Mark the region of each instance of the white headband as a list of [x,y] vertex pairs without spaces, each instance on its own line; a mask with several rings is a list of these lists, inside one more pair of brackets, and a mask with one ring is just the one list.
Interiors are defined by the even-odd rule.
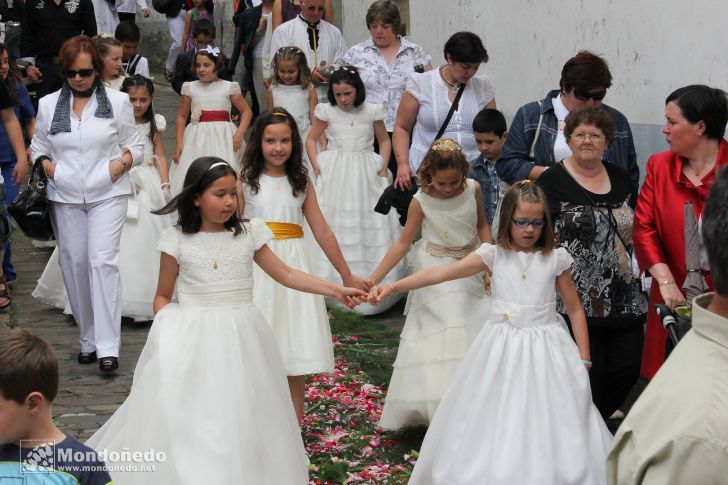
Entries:
[[209,167],[208,171],[209,171],[218,166],[226,166],[230,167],[230,165],[226,162],[216,162]]

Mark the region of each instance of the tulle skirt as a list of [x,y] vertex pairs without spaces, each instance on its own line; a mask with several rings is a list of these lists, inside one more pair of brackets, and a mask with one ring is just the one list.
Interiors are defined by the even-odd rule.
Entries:
[[[157,314],[136,367],[132,388],[127,399],[101,429],[86,443],[96,450],[142,452],[152,449],[165,454],[165,460],[156,464],[154,473],[115,472],[111,475],[116,485],[139,484],[175,485],[207,483],[214,484],[231,483],[251,485],[308,484],[307,459],[292,405],[280,355],[267,323],[255,305],[242,303],[232,307],[222,307],[221,303],[208,300],[196,307],[171,303]],[[244,297],[229,293],[218,296],[228,301],[245,301]]]
[[[384,216],[373,210],[380,196],[389,183],[388,179],[377,175],[383,164],[382,156],[370,151],[344,152],[330,150],[319,153],[317,160],[321,173],[315,183],[319,204],[327,222],[335,234],[345,259],[353,273],[365,278],[371,274],[401,233],[401,229],[395,210]],[[314,257],[316,275],[333,282],[341,283],[340,277],[317,244],[313,243],[312,253]],[[403,296],[394,295],[375,307],[364,302],[353,310],[362,314],[376,314],[387,310]],[[381,284],[392,282],[406,276],[405,262],[399,262]],[[334,300],[329,303],[339,304]]]
[[527,307],[502,305],[495,300],[491,320],[486,323],[468,352],[441,402],[427,433],[409,484],[488,485],[536,484],[589,485],[606,483],[605,461],[612,438],[597,410],[592,403],[588,373],[561,317],[556,314],[553,307],[533,311]]
[[[399,347],[379,426],[384,429],[397,429],[407,426],[429,424],[441,399],[454,376],[464,356],[487,318],[490,307],[490,298],[485,294],[482,274],[418,289],[410,292],[405,310],[406,318],[400,337]],[[457,258],[433,256],[425,251],[426,240],[419,240],[413,251],[413,261],[415,270],[457,262]]]

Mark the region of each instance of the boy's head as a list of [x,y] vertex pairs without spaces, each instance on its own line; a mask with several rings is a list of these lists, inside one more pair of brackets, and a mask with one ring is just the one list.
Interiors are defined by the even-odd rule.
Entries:
[[475,117],[473,121],[472,127],[477,147],[481,154],[490,161],[494,163],[500,158],[504,144],[508,136],[507,128],[505,119],[502,113],[496,109],[482,109]]
[[216,31],[213,23],[205,19],[196,20],[192,25],[192,34],[194,42],[199,46],[202,46],[214,43],[216,36]]
[[26,438],[40,419],[50,419],[50,404],[57,395],[59,378],[57,356],[49,344],[40,338],[23,329],[17,329],[0,336],[0,444],[13,443]]
[[120,41],[123,49],[122,58],[126,60],[131,59],[137,52],[141,36],[139,28],[133,21],[123,21],[118,24],[115,31],[115,38]]

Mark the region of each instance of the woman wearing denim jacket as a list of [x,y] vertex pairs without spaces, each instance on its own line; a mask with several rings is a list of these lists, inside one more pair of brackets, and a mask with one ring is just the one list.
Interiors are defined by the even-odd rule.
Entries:
[[627,171],[631,179],[633,193],[637,193],[639,178],[639,169],[631,129],[625,116],[616,109],[601,103],[613,79],[605,59],[587,51],[581,51],[565,63],[561,73],[560,90],[550,91],[543,100],[529,103],[519,108],[512,123],[497,170],[499,178],[511,184],[524,179],[536,180],[549,167],[571,154],[563,134],[564,120],[569,112],[586,105],[602,105],[612,116],[616,125],[615,138],[605,152],[604,158]]

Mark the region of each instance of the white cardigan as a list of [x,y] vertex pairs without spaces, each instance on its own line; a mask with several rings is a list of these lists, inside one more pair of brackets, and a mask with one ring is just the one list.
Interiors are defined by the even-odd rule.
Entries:
[[130,150],[134,164],[142,163],[143,145],[137,133],[133,111],[127,94],[109,89],[105,89],[114,113],[113,118],[104,119],[93,116],[98,105],[95,92],[83,110],[81,120],[71,111],[71,132],[50,135],[49,133],[60,90],[40,99],[36,122],[36,131],[31,144],[32,160],[44,155],[49,157],[56,165],[54,177],[48,184],[47,195],[49,200],[65,203],[91,203],[117,196],[132,194],[132,188],[127,171],[113,184],[109,172],[109,162],[121,158],[125,150]]

